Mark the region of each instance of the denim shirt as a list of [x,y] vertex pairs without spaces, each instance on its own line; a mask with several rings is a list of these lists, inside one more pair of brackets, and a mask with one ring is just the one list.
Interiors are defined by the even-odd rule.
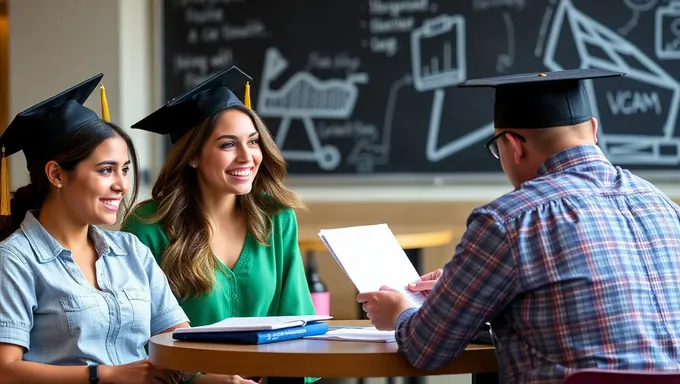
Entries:
[[87,281],[68,250],[62,247],[44,228],[36,218],[37,211],[27,213],[19,229],[0,244],[0,342],[14,344],[25,348],[24,360],[56,365],[81,365],[95,363],[106,365],[120,365],[147,358],[145,346],[151,336],[188,320],[171,291],[165,276],[147,247],[129,233],[103,230],[90,225],[89,234],[99,257],[95,264],[99,290]]

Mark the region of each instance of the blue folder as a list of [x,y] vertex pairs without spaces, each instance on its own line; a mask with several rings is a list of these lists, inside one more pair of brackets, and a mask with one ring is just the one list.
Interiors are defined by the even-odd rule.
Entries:
[[173,339],[184,341],[209,342],[236,343],[243,344],[263,344],[298,339],[308,336],[324,335],[328,330],[328,325],[324,322],[312,322],[305,325],[273,330],[255,331],[223,332],[203,332],[181,333],[173,333]]

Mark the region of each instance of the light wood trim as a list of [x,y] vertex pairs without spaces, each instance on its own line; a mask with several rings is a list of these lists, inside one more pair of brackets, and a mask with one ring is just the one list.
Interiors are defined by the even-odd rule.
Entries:
[[[427,248],[447,245],[453,240],[457,233],[462,233],[463,229],[459,228],[435,227],[430,228],[424,227],[412,227],[410,228],[405,226],[393,228],[389,226],[403,249]],[[298,242],[301,252],[318,251],[325,251],[328,250],[318,236],[319,229],[323,227],[316,227],[312,228],[306,227],[300,227],[298,238]]]
[[[174,341],[169,333],[152,337],[149,344],[150,362],[162,368],[246,376],[291,377],[316,377],[331,378],[354,377],[388,377],[497,372],[497,365],[494,348],[487,345],[471,345],[466,348],[462,355],[442,369],[431,371],[423,371],[413,368],[398,351],[396,343],[379,343],[313,340],[302,339],[261,345],[247,345]],[[329,321],[329,325],[369,325],[368,321],[358,321]]]

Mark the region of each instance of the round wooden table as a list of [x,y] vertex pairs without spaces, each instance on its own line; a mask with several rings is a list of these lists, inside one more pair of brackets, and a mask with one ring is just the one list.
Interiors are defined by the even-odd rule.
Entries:
[[[163,368],[208,373],[240,375],[244,377],[319,377],[328,378],[413,376],[497,372],[497,364],[493,347],[488,345],[469,345],[461,355],[451,363],[440,369],[432,371],[422,371],[412,367],[404,357],[398,352],[396,343],[382,343],[301,339],[258,345],[248,345],[175,341],[169,333],[151,337],[149,345],[149,357],[152,364]],[[369,322],[360,320],[328,321],[330,326],[345,325],[371,326]]]

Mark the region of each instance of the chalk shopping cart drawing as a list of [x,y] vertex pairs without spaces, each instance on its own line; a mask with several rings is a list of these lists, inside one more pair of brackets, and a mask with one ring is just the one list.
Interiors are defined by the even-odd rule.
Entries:
[[[308,72],[298,71],[293,75],[278,89],[271,89],[271,82],[279,77],[289,64],[276,47],[271,47],[266,51],[261,86],[258,97],[257,112],[264,117],[274,117],[281,118],[275,141],[285,159],[292,161],[301,161],[316,162],[323,170],[332,170],[338,167],[342,159],[339,149],[332,145],[323,145],[320,140],[313,119],[317,118],[328,119],[347,119],[352,115],[358,94],[357,84],[366,84],[369,78],[367,73],[357,73],[351,74],[345,79],[320,80]],[[291,123],[295,118],[302,121],[311,146],[311,150],[285,150],[285,141],[289,131]]]

